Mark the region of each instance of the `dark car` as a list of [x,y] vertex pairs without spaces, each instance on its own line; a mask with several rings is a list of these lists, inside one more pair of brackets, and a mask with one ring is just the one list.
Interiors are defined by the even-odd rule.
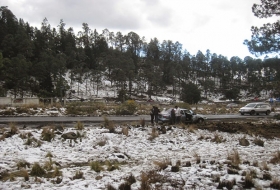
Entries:
[[[186,123],[200,123],[204,122],[207,118],[203,115],[199,114],[197,114],[191,110],[187,109],[180,108],[181,110],[181,122]],[[161,111],[158,116],[158,121],[164,123],[171,123],[171,110],[174,108],[169,108],[169,109]]]

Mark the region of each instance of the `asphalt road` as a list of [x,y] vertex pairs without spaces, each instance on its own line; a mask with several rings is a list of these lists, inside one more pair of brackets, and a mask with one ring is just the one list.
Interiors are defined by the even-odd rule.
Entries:
[[[0,124],[16,123],[19,124],[52,124],[50,123],[56,124],[60,123],[69,124],[74,123],[78,121],[85,123],[100,123],[104,121],[104,117],[85,117],[87,116],[82,117],[78,116],[74,117],[66,116],[52,116],[54,117],[46,116],[30,116],[28,117],[0,117]],[[237,120],[250,120],[267,119],[271,118],[275,115],[273,113],[269,115],[256,115],[252,116],[248,115],[233,114],[215,115],[206,115],[208,121],[224,121],[228,120],[232,121]],[[142,118],[149,122],[150,120],[150,116],[148,115],[141,115],[137,116],[107,116],[107,117],[110,121],[119,122],[125,122],[140,121]]]

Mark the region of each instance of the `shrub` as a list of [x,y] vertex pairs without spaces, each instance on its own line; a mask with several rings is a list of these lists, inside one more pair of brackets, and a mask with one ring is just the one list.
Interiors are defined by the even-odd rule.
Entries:
[[29,175],[27,171],[28,170],[23,169],[22,171],[22,175],[23,175],[25,181],[29,181]]
[[82,122],[78,121],[75,126],[75,129],[78,130],[83,130],[84,128],[84,124]]
[[54,156],[52,154],[49,150],[46,155],[46,157],[50,157],[50,158]]
[[54,177],[59,176],[63,175],[62,174],[61,170],[60,172],[58,168],[59,167],[55,167],[54,171],[52,176]]
[[46,141],[51,142],[51,141],[55,136],[54,129],[51,127],[45,127],[47,128],[43,128],[41,135],[41,139],[44,141]]
[[236,183],[236,180],[234,179],[232,180],[224,180],[219,182],[217,189],[223,189],[225,187],[228,189],[233,189],[233,187]]
[[267,164],[266,162],[262,162],[262,170],[269,171],[270,169]]
[[49,161],[46,161],[44,165],[44,169],[48,170],[46,171],[51,171],[53,168],[53,163],[51,158],[49,156]]
[[16,127],[15,123],[9,123],[10,131],[11,134],[13,135],[17,134],[19,130],[17,126]]
[[171,172],[179,172],[179,166],[176,165],[174,166],[171,167]]
[[20,160],[17,164],[18,171],[20,168],[24,168],[28,167],[29,168],[30,167],[30,163],[24,160]]
[[104,116],[103,118],[104,120],[104,127],[109,130],[110,133],[115,133],[115,127],[113,122],[108,119],[108,118]]
[[40,147],[42,144],[42,142],[33,137],[32,138],[28,138],[26,142],[25,141],[24,145],[29,145],[29,146],[33,145],[33,147]]
[[274,155],[272,159],[269,161],[274,164],[280,163],[280,151],[278,150]]
[[159,167],[159,170],[163,170],[167,168],[169,164],[170,165],[171,165],[171,161],[167,159],[162,160],[164,161],[154,161],[153,163]]
[[201,157],[198,153],[194,151],[193,153],[192,151],[192,155],[195,159],[197,164],[199,164],[201,161]]
[[83,175],[84,173],[80,171],[76,171],[75,175],[73,176],[73,180],[78,179],[83,179]]
[[94,170],[95,172],[99,172],[103,170],[103,169],[101,165],[98,161],[92,161],[94,162],[90,162],[90,166],[91,170]]
[[116,109],[116,114],[119,115],[133,115],[135,112],[137,108],[137,103],[133,100],[128,100]]
[[250,144],[248,140],[244,137],[243,137],[239,139],[239,144],[242,146],[249,146]]
[[232,153],[229,154],[227,158],[227,159],[231,161],[232,166],[235,166],[233,167],[238,168],[240,163],[241,163],[241,161],[238,151],[234,149],[232,152]]
[[145,119],[144,118],[140,118],[140,124],[143,128],[145,125]]
[[253,142],[254,144],[259,146],[264,147],[264,141],[258,138],[255,138]]
[[106,161],[105,163],[107,166],[107,171],[112,171],[118,169],[119,169],[119,163],[116,162],[112,163],[110,161]]
[[36,162],[36,164],[35,162],[31,170],[30,175],[36,176],[40,177],[46,174],[45,170],[41,167],[39,163]]
[[219,134],[215,133],[214,136],[215,137],[211,140],[212,142],[221,143],[225,141]]
[[118,190],[110,184],[107,184],[106,188],[107,186],[107,190]]
[[131,173],[125,180],[130,184],[136,183],[136,179],[135,178]]
[[159,136],[157,129],[158,128],[153,127],[152,130],[152,131],[149,138],[147,139],[151,141],[154,139]]
[[272,178],[271,174],[267,172],[266,171],[263,175],[263,180],[271,180]]
[[128,127],[122,127],[122,134],[126,136],[128,136],[128,131],[129,133]]
[[280,189],[280,180],[275,178],[274,178],[271,183],[270,186],[271,188],[276,189]]
[[121,184],[120,185],[118,189],[121,190],[131,190],[131,184],[127,182],[125,182]]
[[244,188],[250,188],[254,187],[253,178],[250,174],[247,173],[245,177],[244,186]]

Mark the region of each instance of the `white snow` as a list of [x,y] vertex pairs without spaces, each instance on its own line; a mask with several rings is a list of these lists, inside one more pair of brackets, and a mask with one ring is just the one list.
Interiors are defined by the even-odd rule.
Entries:
[[[38,141],[41,137],[42,129],[35,129],[29,128],[20,130],[18,134],[0,141],[0,173],[17,171],[17,163],[23,160],[30,163],[31,167],[26,169],[30,171],[33,164],[37,161],[42,167],[50,159],[46,156],[49,151],[53,156],[52,161],[60,164],[62,173],[62,182],[58,184],[51,182],[57,178],[50,179],[39,177],[41,182],[35,182],[35,177],[31,175],[28,181],[25,181],[23,177],[15,177],[15,181],[0,181],[0,189],[62,189],[107,189],[107,185],[109,184],[118,189],[119,185],[125,182],[125,178],[131,175],[135,176],[136,182],[130,188],[135,190],[140,189],[141,183],[141,172],[147,172],[154,169],[158,174],[166,177],[166,183],[161,184],[160,189],[192,189],[216,189],[219,183],[213,181],[214,176],[219,176],[221,181],[224,180],[236,179],[237,184],[233,189],[241,189],[240,182],[244,181],[244,176],[241,175],[243,171],[255,170],[257,174],[258,178],[254,178],[255,187],[259,187],[262,189],[269,189],[270,181],[262,180],[262,176],[265,171],[261,167],[262,163],[267,163],[270,169],[270,173],[273,179],[279,177],[280,172],[280,168],[279,164],[271,164],[269,161],[279,149],[280,139],[276,138],[272,139],[266,139],[259,137],[265,142],[263,147],[255,145],[252,141],[257,137],[244,134],[232,134],[216,131],[215,133],[205,130],[196,130],[194,133],[186,129],[174,127],[165,134],[161,134],[153,140],[148,140],[152,132],[152,126],[140,127],[136,127],[130,126],[128,136],[121,134],[122,126],[116,126],[117,133],[109,133],[107,129],[97,126],[92,126],[87,127],[78,133],[85,135],[80,139],[78,138],[76,142],[68,140],[64,140],[60,135],[56,135],[54,139],[50,142],[44,141],[40,147],[34,147],[30,145],[25,145],[26,139],[20,138],[20,133],[31,133]],[[112,171],[107,171],[104,165],[104,171],[98,172],[91,170],[88,164],[92,161],[101,161],[120,162],[119,169]],[[237,150],[241,159],[239,174],[228,174],[227,169],[227,159],[233,150]],[[171,172],[171,165],[161,171],[154,161],[162,162],[165,160],[170,160],[173,166],[180,160],[179,172]],[[218,135],[227,141],[220,143],[210,142],[214,135]],[[239,145],[239,138],[245,137],[250,143],[248,147]],[[83,172],[84,179],[72,179],[77,171]],[[70,132],[78,132],[74,128],[65,128],[63,133]],[[172,187],[169,181],[177,181],[178,188]],[[200,155],[201,163],[196,163],[196,155]],[[183,167],[188,160],[192,163],[190,167]],[[97,144],[101,141],[107,142],[103,147]],[[82,166],[78,166],[74,163],[87,163]],[[253,166],[253,162],[258,162],[260,166]],[[250,165],[242,163],[246,161],[250,162]]]

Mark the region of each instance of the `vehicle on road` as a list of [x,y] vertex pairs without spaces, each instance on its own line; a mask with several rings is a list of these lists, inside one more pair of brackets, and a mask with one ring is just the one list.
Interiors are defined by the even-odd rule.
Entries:
[[258,102],[254,103],[250,103],[243,107],[239,109],[239,113],[242,115],[247,114],[253,115],[257,114],[258,115],[262,113],[268,115],[271,113],[271,106],[267,103],[261,102]]
[[[194,111],[187,109],[180,108],[181,110],[181,122],[186,123],[201,123],[208,119],[207,118],[206,116],[200,114],[196,114]],[[158,121],[164,123],[171,123],[171,110],[174,108],[169,108],[169,109],[161,111],[158,116]]]

